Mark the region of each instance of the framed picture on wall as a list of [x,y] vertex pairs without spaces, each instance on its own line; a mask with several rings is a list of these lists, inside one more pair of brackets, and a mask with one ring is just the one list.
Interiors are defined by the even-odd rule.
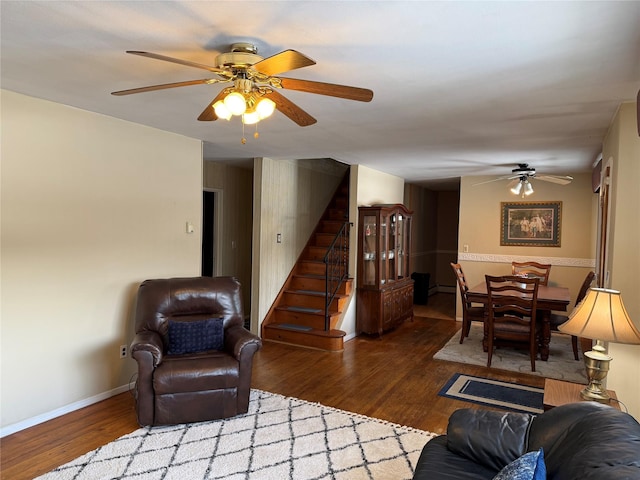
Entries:
[[560,247],[561,241],[561,220],[562,202],[501,202],[501,246],[541,246]]

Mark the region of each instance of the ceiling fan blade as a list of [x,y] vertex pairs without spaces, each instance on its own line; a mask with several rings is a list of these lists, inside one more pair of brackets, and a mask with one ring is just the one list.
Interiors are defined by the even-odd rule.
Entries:
[[303,127],[315,124],[317,120],[292,102],[274,90],[270,90],[267,94],[267,98],[271,99],[276,104],[276,108],[286,116],[299,125]]
[[562,185],[568,185],[574,179],[570,176],[561,176],[539,175],[535,175],[535,179],[557,184]]
[[112,92],[111,94],[117,96],[121,96],[126,95],[146,92],[166,89],[179,87],[196,85],[205,84],[210,84],[217,83],[224,80],[206,79],[202,79],[200,80],[195,80],[149,86],[131,89]]
[[305,67],[315,65],[315,61],[301,53],[294,50],[289,49],[262,60],[253,65],[252,68],[263,74],[270,76]]
[[282,88],[316,94],[336,97],[365,102],[371,101],[373,97],[373,93],[371,90],[362,88],[305,80],[286,78],[280,78]]
[[126,53],[170,62],[178,64],[202,69],[207,70],[211,72],[219,74],[228,78],[230,74],[227,70],[219,69],[219,68],[184,60],[153,53],[149,52],[139,51],[126,51]]
[[476,186],[490,183],[498,181],[507,180],[519,179],[522,175],[508,175],[510,176],[505,176],[499,177],[486,181],[477,183],[472,185],[472,186]]
[[228,92],[227,88],[221,90],[218,94],[203,111],[197,118],[200,121],[214,121],[218,119],[213,106],[218,100],[222,100]]

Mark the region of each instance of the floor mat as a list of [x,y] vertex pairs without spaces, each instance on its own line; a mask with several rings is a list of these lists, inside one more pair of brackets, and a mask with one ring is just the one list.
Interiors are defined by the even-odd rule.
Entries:
[[465,401],[519,412],[536,414],[543,412],[543,403],[544,389],[468,375],[456,373],[440,391],[438,395]]

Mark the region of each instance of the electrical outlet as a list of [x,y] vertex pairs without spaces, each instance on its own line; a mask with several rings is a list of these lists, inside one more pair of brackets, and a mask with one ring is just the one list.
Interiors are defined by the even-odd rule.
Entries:
[[119,348],[120,358],[126,358],[128,355],[128,346],[126,345],[121,345]]

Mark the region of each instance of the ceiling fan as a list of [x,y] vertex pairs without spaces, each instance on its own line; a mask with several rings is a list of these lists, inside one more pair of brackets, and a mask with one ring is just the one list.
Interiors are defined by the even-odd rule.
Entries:
[[[230,52],[218,55],[215,60],[215,66],[211,66],[143,51],[127,51],[126,53],[170,62],[206,70],[214,74],[213,78],[209,78],[149,86],[112,92],[112,95],[119,96],[193,85],[222,83],[231,85],[223,88],[197,118],[201,121],[214,121],[220,118],[230,119],[227,97],[237,94],[234,99],[240,100],[240,109],[244,98],[244,110],[237,115],[242,115],[244,124],[256,123],[264,117],[260,117],[259,108],[262,100],[267,99],[274,103],[264,102],[271,111],[275,108],[297,124],[304,127],[314,124],[317,120],[278,92],[280,89],[292,90],[365,102],[371,101],[374,93],[369,89],[277,76],[282,73],[316,64],[316,62],[303,54],[294,50],[288,49],[267,58],[259,56],[255,45],[248,43],[233,43]],[[256,113],[253,117],[247,115]]]
[[512,174],[495,178],[487,181],[474,184],[475,186],[503,180],[512,180],[509,186],[513,185],[510,191],[517,195],[521,194],[524,199],[524,195],[529,195],[533,193],[533,188],[530,182],[530,179],[540,180],[561,185],[568,185],[574,178],[570,176],[561,176],[537,174],[536,169],[525,163],[520,163],[518,167],[512,170]]

